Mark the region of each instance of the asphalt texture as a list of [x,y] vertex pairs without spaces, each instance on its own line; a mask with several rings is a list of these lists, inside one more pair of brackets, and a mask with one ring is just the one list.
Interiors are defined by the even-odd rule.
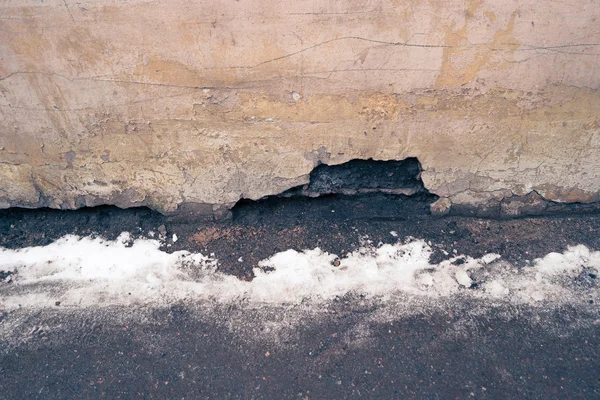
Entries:
[[[488,399],[600,399],[600,323],[598,305],[592,302],[581,305],[513,306],[456,301],[432,304],[409,314],[374,318],[382,304],[369,303],[348,295],[326,309],[299,314],[288,308],[254,309],[213,304],[193,308],[183,302],[155,308],[117,307],[86,309],[56,307],[31,313],[27,310],[0,311],[0,322],[5,333],[0,340],[0,399],[49,399],[146,398],[150,399],[267,398],[321,399],[356,398],[443,399],[483,398]],[[245,280],[253,279],[252,269],[258,261],[286,249],[320,248],[340,255],[358,248],[365,239],[389,244],[392,230],[399,238],[416,237],[434,243],[433,263],[455,253],[478,257],[493,251],[518,267],[528,261],[579,243],[600,251],[600,213],[572,214],[501,220],[456,217],[434,218],[428,215],[428,196],[407,197],[372,194],[357,197],[329,196],[314,199],[290,198],[244,203],[235,208],[233,221],[218,223],[175,223],[148,209],[121,210],[109,207],[73,211],[9,209],[0,212],[0,246],[7,248],[46,245],[66,234],[99,235],[112,240],[125,230],[135,237],[148,237],[150,231],[177,235],[179,241],[166,240],[163,249],[213,253],[220,261],[219,270]],[[9,275],[0,268],[0,287]]]

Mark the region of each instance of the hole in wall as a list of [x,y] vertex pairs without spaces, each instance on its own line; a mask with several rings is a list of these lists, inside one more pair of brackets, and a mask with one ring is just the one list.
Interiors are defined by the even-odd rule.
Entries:
[[292,218],[300,218],[308,216],[332,219],[406,219],[417,216],[429,214],[429,205],[438,198],[426,189],[421,179],[421,166],[417,158],[412,157],[402,160],[385,161],[354,159],[342,164],[334,165],[320,164],[311,171],[308,183],[290,189],[276,195],[264,197],[257,201],[242,199],[232,209],[234,218],[247,218],[252,214],[275,214]]
[[382,161],[354,159],[342,164],[334,165],[321,164],[311,171],[308,184],[291,190],[310,197],[317,197],[322,195],[337,194],[352,195],[356,194],[377,192],[391,194],[401,194],[409,196],[419,193],[429,193],[425,188],[421,179],[421,166],[417,158],[408,158],[400,161]]

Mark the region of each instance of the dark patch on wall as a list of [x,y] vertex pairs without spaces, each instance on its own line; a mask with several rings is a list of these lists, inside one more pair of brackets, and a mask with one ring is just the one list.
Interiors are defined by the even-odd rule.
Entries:
[[354,159],[342,164],[334,165],[320,164],[311,171],[308,184],[297,186],[273,197],[289,197],[296,196],[317,197],[325,195],[355,195],[375,192],[380,193],[410,196],[417,194],[430,194],[424,186],[421,177],[421,167],[419,161],[415,158],[409,158],[399,161],[390,161],[362,160]]
[[351,160],[345,163],[337,165],[331,165],[321,164],[312,170],[309,183],[303,190],[310,194],[320,195],[325,194],[350,194],[370,192],[380,192],[410,195],[426,191],[420,177],[421,169],[419,161],[414,157],[399,161]]
[[278,195],[267,196],[257,201],[242,199],[232,209],[234,218],[256,212],[260,209],[269,210],[283,216],[295,218],[307,213],[320,215],[324,218],[333,220],[348,219],[395,219],[404,220],[429,214],[429,205],[438,198],[425,188],[421,179],[421,166],[416,157],[398,161],[353,160],[337,165],[320,164],[310,172],[309,183],[292,188]]

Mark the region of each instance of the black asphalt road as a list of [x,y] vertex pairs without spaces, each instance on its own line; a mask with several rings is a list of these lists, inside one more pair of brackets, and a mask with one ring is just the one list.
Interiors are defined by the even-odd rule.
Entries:
[[261,399],[286,398],[332,399],[353,398],[454,399],[474,398],[505,399],[600,399],[600,328],[596,310],[567,308],[547,310],[502,307],[476,311],[468,304],[450,309],[441,308],[386,322],[367,322],[363,311],[348,305],[339,307],[336,314],[303,323],[273,337],[251,328],[232,331],[222,319],[205,318],[198,311],[175,305],[169,309],[153,310],[144,315],[123,315],[123,310],[98,311],[47,311],[28,317],[20,346],[4,342],[0,348],[0,397],[7,399],[73,399],[122,398],[184,399],[223,398]]
[[[402,399],[600,399],[600,311],[596,303],[521,305],[464,300],[416,305],[409,314],[388,312],[395,305],[349,297],[337,301],[322,310],[279,308],[252,309],[246,306],[171,304],[167,308],[123,307],[79,309],[60,306],[44,310],[0,311],[0,399],[202,399],[206,398],[281,399],[397,398]],[[487,220],[451,217],[431,220],[421,204],[389,202],[385,195],[357,202],[341,198],[321,199],[311,205],[291,201],[265,207],[250,205],[236,212],[234,221],[223,224],[174,224],[147,210],[120,210],[105,208],[73,212],[8,210],[0,213],[0,246],[15,248],[48,243],[66,233],[99,234],[111,238],[124,229],[141,236],[161,226],[181,239],[166,250],[210,251],[223,260],[220,270],[249,280],[253,262],[286,248],[311,248],[317,245],[333,252],[356,249],[358,233],[369,236],[375,241],[389,239],[390,230],[439,243],[439,249],[477,256],[494,251],[514,263],[562,250],[571,244],[582,244],[600,251],[600,214],[572,215],[510,220]],[[249,265],[242,265],[236,260],[242,255]]]

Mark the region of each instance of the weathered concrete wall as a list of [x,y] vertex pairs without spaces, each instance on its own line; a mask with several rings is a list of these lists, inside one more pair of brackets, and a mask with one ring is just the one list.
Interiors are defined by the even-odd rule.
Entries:
[[231,206],[238,200],[278,193],[307,181],[309,172],[319,161],[336,165],[354,158],[387,160],[417,157],[422,164],[424,185],[447,203],[477,205],[535,191],[548,200],[567,202],[600,201],[600,8],[596,0],[469,0],[329,0],[296,1],[284,0],[95,0],[84,2],[69,0],[4,0],[0,5],[0,207],[14,206],[71,208],[101,204],[148,205],[163,212],[175,212],[182,203],[208,213]]

